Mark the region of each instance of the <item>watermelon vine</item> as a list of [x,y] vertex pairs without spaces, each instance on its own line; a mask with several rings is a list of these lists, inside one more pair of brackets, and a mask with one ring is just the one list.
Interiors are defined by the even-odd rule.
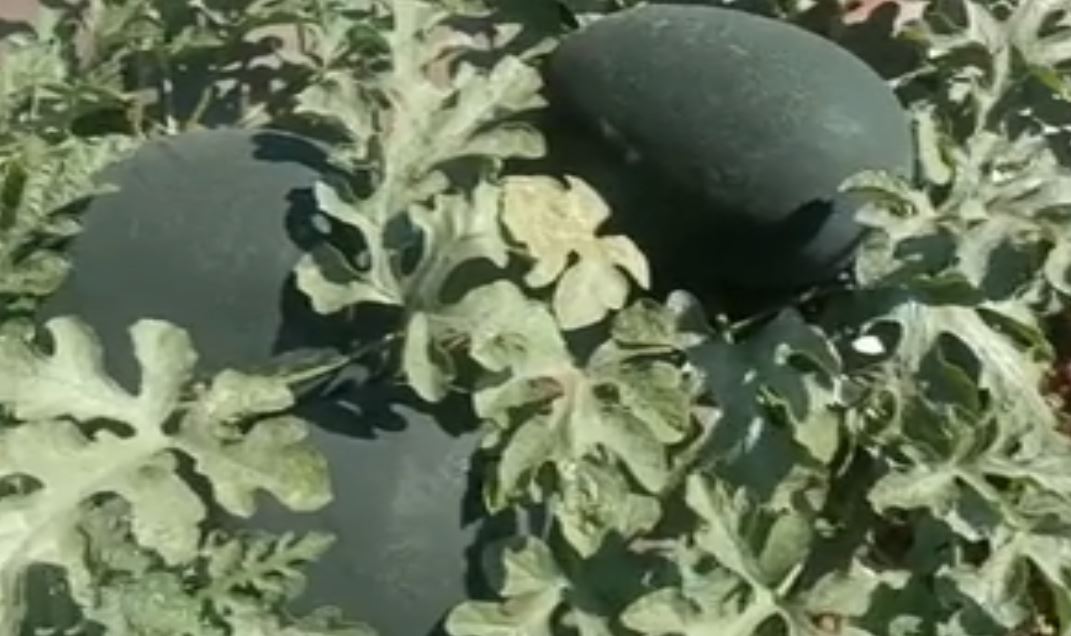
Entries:
[[[329,610],[294,618],[284,607],[302,590],[299,566],[322,555],[331,538],[238,533],[210,527],[203,497],[179,466],[181,460],[211,485],[211,503],[241,517],[253,514],[255,492],[264,489],[293,510],[316,510],[333,496],[323,459],[304,441],[307,424],[290,414],[296,381],[330,374],[374,348],[426,403],[463,395],[480,423],[485,512],[521,518],[516,537],[489,547],[487,575],[498,598],[468,600],[448,612],[446,628],[453,636],[850,634],[1037,635],[1071,632],[1071,441],[1059,397],[1066,353],[1049,326],[1066,318],[1071,290],[1071,176],[1067,164],[1071,8],[1062,0],[932,0],[921,17],[897,25],[898,45],[913,50],[916,67],[894,81],[914,120],[919,178],[911,182],[879,172],[856,175],[843,186],[866,199],[859,218],[871,228],[847,285],[824,293],[816,309],[790,306],[739,324],[715,313],[686,289],[652,299],[648,260],[629,238],[601,231],[613,211],[585,181],[517,172],[510,160],[541,157],[545,140],[524,116],[543,107],[539,63],[569,28],[637,3],[572,1],[525,6],[469,0],[244,0],[232,3],[96,0],[46,12],[34,31],[0,39],[0,633],[16,633],[27,624],[52,633],[367,635],[374,628]],[[95,176],[148,139],[196,127],[229,90],[210,83],[185,107],[174,94],[188,64],[224,72],[236,43],[282,31],[289,44],[257,53],[294,72],[269,100],[254,104],[236,87],[241,125],[284,122],[328,129],[339,177],[317,184],[318,207],[353,240],[321,246],[298,263],[295,279],[316,310],[356,316],[369,305],[393,307],[397,321],[378,343],[358,342],[326,363],[257,375],[230,369],[203,383],[192,375],[196,343],[174,325],[145,319],[129,329],[145,381],[132,395],[105,375],[95,335],[75,317],[49,321],[44,346],[32,312],[67,273],[61,247],[77,230],[77,204],[106,188]],[[43,566],[62,589],[70,611],[43,613],[33,588]],[[837,3],[771,3],[767,11],[805,24]],[[123,422],[130,433],[113,434],[99,420]]]

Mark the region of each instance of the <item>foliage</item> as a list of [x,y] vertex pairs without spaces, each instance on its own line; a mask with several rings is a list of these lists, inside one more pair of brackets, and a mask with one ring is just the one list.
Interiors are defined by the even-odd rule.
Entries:
[[[910,183],[885,174],[860,174],[844,185],[867,201],[859,217],[872,229],[858,256],[853,284],[826,294],[817,313],[790,305],[740,324],[706,312],[685,290],[658,301],[645,296],[648,264],[627,237],[600,234],[609,210],[588,184],[509,171],[509,159],[539,157],[543,141],[522,115],[542,107],[537,62],[553,45],[554,29],[534,34],[495,5],[459,0],[200,1],[177,13],[161,1],[94,2],[80,30],[63,13],[8,46],[15,62],[0,66],[0,308],[24,311],[63,277],[52,240],[72,233],[66,208],[97,190],[92,177],[143,138],[192,125],[170,108],[168,81],[146,102],[117,69],[130,64],[158,75],[199,51],[234,45],[267,24],[295,24],[302,44],[282,56],[295,72],[271,110],[330,129],[336,163],[352,178],[322,182],[315,191],[322,211],[362,240],[319,248],[299,263],[296,277],[315,308],[326,313],[384,304],[398,310],[393,332],[382,334],[400,376],[429,403],[462,393],[483,423],[486,511],[543,509],[551,521],[491,548],[487,573],[499,596],[465,602],[448,614],[453,636],[941,634],[949,636],[1066,633],[1071,629],[1071,441],[1046,379],[1057,355],[1045,321],[1066,311],[1071,288],[1071,179],[1066,165],[1070,15],[1060,0],[937,0],[900,35],[920,52],[921,66],[895,81],[915,120],[920,178]],[[119,633],[278,634],[370,633],[327,614],[292,620],[281,608],[301,588],[295,566],[322,553],[326,537],[229,536],[204,530],[206,500],[242,516],[252,514],[251,492],[262,486],[295,510],[313,509],[331,497],[321,460],[305,443],[286,378],[331,372],[337,365],[257,377],[230,370],[199,386],[188,375],[195,356],[187,335],[166,324],[144,320],[130,329],[146,378],[137,396],[124,392],[103,374],[95,338],[75,318],[50,322],[51,350],[34,343],[29,323],[10,311],[0,338],[0,493],[0,623],[10,632],[24,618],[30,566],[59,566],[83,618]],[[102,135],[81,132],[86,113],[123,112],[125,124]],[[569,2],[567,7],[589,21],[620,4]],[[213,486],[198,494],[178,466],[180,457]]]

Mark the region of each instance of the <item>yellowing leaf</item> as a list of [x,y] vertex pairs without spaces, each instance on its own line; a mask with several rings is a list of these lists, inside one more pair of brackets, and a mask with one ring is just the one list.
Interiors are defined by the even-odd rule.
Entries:
[[[533,287],[544,287],[558,280],[554,298],[554,311],[562,327],[568,330],[587,326],[602,320],[608,312],[624,307],[629,289],[628,281],[619,268],[627,272],[636,283],[645,288],[650,284],[647,260],[631,241],[622,236],[600,237],[596,233],[609,216],[609,209],[596,192],[580,179],[568,176],[566,187],[550,177],[518,177],[507,178],[503,185],[503,222],[514,238],[524,244],[536,262],[526,276],[526,282]],[[574,255],[580,260],[570,266],[570,260]]]

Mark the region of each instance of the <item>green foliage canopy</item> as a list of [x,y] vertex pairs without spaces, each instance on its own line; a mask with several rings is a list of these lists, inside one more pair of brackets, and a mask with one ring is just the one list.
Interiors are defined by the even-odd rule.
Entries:
[[[222,50],[270,25],[293,25],[300,45],[283,56],[300,69],[277,104],[250,109],[300,117],[335,130],[334,161],[354,178],[321,183],[315,192],[323,212],[362,235],[362,245],[337,244],[307,255],[295,270],[301,289],[323,313],[378,303],[399,308],[399,321],[378,346],[394,350],[398,375],[429,403],[461,392],[483,423],[487,511],[546,509],[550,521],[491,549],[487,574],[500,598],[467,601],[450,612],[446,625],[454,636],[939,634],[953,636],[1064,633],[1071,629],[1071,445],[1045,380],[1057,354],[1044,328],[1046,319],[1067,311],[1071,185],[1065,158],[1071,23],[1060,0],[938,0],[902,37],[920,52],[918,69],[896,81],[916,121],[920,178],[911,184],[883,174],[859,174],[843,187],[868,196],[860,216],[873,230],[859,254],[852,286],[827,293],[817,316],[793,305],[738,325],[706,312],[685,290],[659,301],[644,296],[648,264],[627,237],[600,234],[608,208],[583,181],[506,173],[505,160],[540,156],[542,138],[517,115],[542,107],[536,63],[555,39],[476,1],[417,0],[193,2],[180,11],[150,0],[94,1],[80,15],[48,11],[36,31],[4,40],[0,93],[0,630],[14,633],[30,609],[24,590],[32,565],[57,565],[83,620],[122,634],[370,634],[372,629],[323,612],[298,620],[282,608],[301,588],[296,565],[322,554],[330,539],[205,531],[204,503],[177,467],[180,456],[212,484],[215,502],[237,515],[251,515],[254,491],[263,487],[294,510],[314,509],[332,497],[323,462],[304,441],[304,424],[289,414],[294,380],[335,371],[344,361],[257,377],[233,369],[200,384],[191,377],[195,343],[172,325],[143,320],[130,328],[145,379],[135,396],[104,375],[96,339],[75,317],[50,322],[51,349],[35,344],[28,310],[59,283],[65,270],[55,242],[77,231],[69,206],[100,190],[93,176],[147,138],[198,124],[172,109],[168,72],[189,55]],[[569,3],[588,20],[617,7],[606,3]],[[111,112],[124,122],[87,135],[84,128]],[[161,81],[130,85],[129,67]]]

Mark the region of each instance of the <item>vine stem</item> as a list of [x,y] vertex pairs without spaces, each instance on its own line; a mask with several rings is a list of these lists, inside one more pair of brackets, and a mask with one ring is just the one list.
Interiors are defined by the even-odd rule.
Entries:
[[370,354],[385,349],[400,339],[404,335],[400,332],[393,332],[378,340],[366,343],[343,355],[338,359],[331,362],[298,371],[281,377],[287,384],[294,384],[314,379],[318,377],[338,370]]
[[983,478],[972,471],[957,467],[955,474],[967,485],[999,510],[1012,525],[1021,530],[1029,530],[1032,524],[1017,510],[1011,505],[1001,493]]
[[[366,343],[328,362],[310,367],[279,375],[268,375],[267,377],[278,379],[291,386],[316,379],[343,368],[372,353],[385,349],[396,342],[404,335],[400,332],[393,332],[375,341]],[[188,390],[185,398],[179,404],[179,408],[191,408],[200,400],[207,388],[206,383],[197,383]]]

